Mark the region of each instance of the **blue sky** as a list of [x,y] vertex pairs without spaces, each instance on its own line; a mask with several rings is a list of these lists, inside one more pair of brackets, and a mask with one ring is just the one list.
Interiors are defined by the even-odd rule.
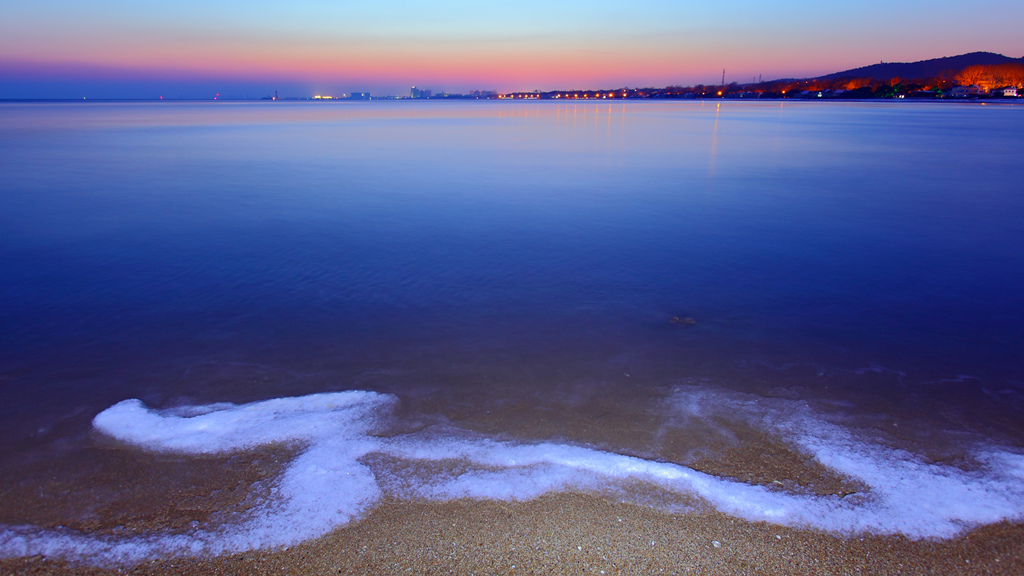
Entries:
[[811,76],[884,61],[909,61],[988,50],[1016,57],[1024,56],[1024,3],[992,0],[971,3],[947,1],[864,2],[840,4],[793,0],[768,3],[733,0],[716,3],[651,0],[629,3],[604,1],[485,3],[460,0],[429,3],[387,0],[370,3],[315,0],[276,2],[234,0],[159,2],[37,0],[29,3],[5,0],[0,25],[0,97],[146,97],[167,96],[206,97],[210,91],[259,97],[276,89],[295,93],[371,91],[377,94],[405,94],[411,84],[454,92],[475,89],[517,90],[670,85],[718,82],[724,67],[728,80]]

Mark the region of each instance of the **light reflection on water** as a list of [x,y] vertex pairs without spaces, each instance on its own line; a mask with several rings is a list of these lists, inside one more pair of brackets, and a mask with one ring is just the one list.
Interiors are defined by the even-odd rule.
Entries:
[[[534,407],[563,401],[583,406],[597,397],[644,403],[681,379],[708,377],[718,385],[775,394],[783,389],[875,410],[989,414],[997,430],[1017,435],[1012,416],[1021,408],[1024,260],[1024,205],[1019,147],[1024,121],[1021,108],[938,105],[723,103],[398,103],[4,105],[0,117],[0,165],[5,179],[0,204],[0,372],[6,453],[85,431],[92,414],[128,396],[154,403],[253,399],[359,387],[396,392],[412,406],[493,428],[481,406],[528,398]],[[671,316],[694,316],[693,328],[668,324]],[[538,436],[568,432],[532,421]]]

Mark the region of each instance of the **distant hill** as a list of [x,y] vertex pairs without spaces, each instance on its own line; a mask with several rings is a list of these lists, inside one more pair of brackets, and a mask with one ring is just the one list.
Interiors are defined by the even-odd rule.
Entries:
[[871,65],[817,77],[821,79],[858,78],[888,79],[896,77],[907,79],[932,78],[947,72],[955,73],[969,66],[980,65],[991,65],[1015,63],[1024,64],[1024,58],[1013,58],[990,52],[975,52],[956,56],[938,58],[909,63],[883,63]]

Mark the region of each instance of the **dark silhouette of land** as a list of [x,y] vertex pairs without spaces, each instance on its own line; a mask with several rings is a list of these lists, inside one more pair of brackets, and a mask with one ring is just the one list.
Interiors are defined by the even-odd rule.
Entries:
[[933,78],[957,72],[971,66],[994,66],[1008,64],[1024,64],[1024,58],[1013,58],[990,52],[974,52],[956,56],[938,58],[909,63],[880,63],[826,75],[818,78],[824,80],[846,78],[890,79],[895,77],[913,79],[922,79]]

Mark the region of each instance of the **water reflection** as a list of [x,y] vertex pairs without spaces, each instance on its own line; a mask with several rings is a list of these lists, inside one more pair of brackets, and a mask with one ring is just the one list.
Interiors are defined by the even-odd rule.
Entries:
[[[577,386],[607,384],[627,373],[653,387],[683,377],[709,375],[752,387],[760,380],[812,383],[806,376],[878,365],[907,374],[907,385],[971,375],[1006,404],[1017,397],[1024,314],[1018,293],[1024,268],[1021,197],[1013,191],[1024,173],[1015,152],[1022,121],[1015,110],[922,105],[911,107],[745,103],[702,103],[654,102],[599,104],[524,103],[356,103],[5,105],[0,116],[0,160],[6,187],[0,201],[1,370],[9,391],[30,413],[47,413],[51,397],[79,398],[102,390],[99,408],[126,397],[153,394],[155,404],[183,395],[223,400],[223,388],[177,383],[190,365],[203,362],[257,364],[304,376],[230,388],[244,399],[347,385],[357,374],[402,366],[420,383],[489,382],[496,389],[528,381]],[[691,330],[668,324],[671,316],[697,318]]]

